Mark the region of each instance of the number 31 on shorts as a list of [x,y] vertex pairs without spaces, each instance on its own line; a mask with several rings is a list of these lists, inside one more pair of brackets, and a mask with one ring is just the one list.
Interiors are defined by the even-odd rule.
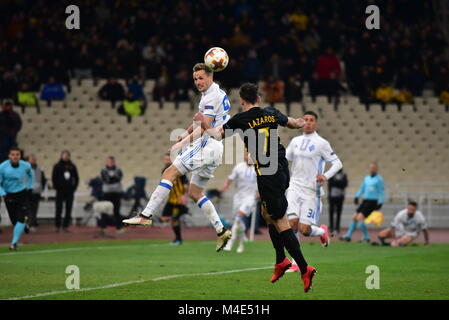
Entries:
[[313,209],[309,209],[307,213],[307,218],[315,219],[314,218],[315,213]]

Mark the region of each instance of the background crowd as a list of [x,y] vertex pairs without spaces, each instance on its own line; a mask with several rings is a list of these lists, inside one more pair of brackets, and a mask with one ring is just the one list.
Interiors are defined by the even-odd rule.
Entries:
[[432,2],[399,0],[379,3],[381,17],[380,30],[367,30],[365,24],[367,3],[358,0],[336,1],[324,0],[319,2],[299,0],[291,1],[260,0],[226,1],[133,1],[105,0],[94,2],[85,0],[77,1],[81,14],[81,30],[69,30],[64,27],[66,17],[65,10],[70,1],[21,0],[1,2],[0,8],[0,99],[13,99],[18,104],[37,104],[36,98],[29,92],[38,92],[41,100],[59,100],[65,98],[65,90],[70,90],[69,78],[126,79],[128,87],[117,90],[118,101],[127,98],[130,91],[133,99],[140,100],[142,79],[153,79],[157,82],[150,99],[158,101],[188,100],[188,91],[192,86],[190,70],[194,62],[201,61],[205,51],[212,46],[225,47],[231,58],[229,68],[216,76],[225,88],[234,88],[247,81],[262,81],[267,102],[301,101],[303,85],[307,85],[312,96],[323,95],[337,98],[343,91],[359,96],[366,104],[375,101],[409,103],[426,88],[434,90],[435,95],[448,99],[449,65],[444,50],[447,42],[434,16]]

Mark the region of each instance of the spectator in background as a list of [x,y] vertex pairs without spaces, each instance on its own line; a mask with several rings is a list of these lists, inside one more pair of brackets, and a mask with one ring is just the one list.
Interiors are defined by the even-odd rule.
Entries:
[[390,86],[389,86],[385,83],[381,83],[380,87],[378,88],[377,89],[375,93],[375,97],[377,100],[381,105],[382,111],[385,111],[386,107],[386,104],[392,102],[394,98],[394,89]]
[[145,95],[143,91],[143,85],[138,76],[136,75],[134,76],[133,76],[132,80],[128,82],[128,92],[133,94],[134,99],[141,100],[146,100]]
[[74,77],[78,80],[78,84],[80,84],[82,79],[85,78],[92,78],[92,65],[91,56],[88,50],[88,46],[87,44],[83,44],[80,51],[78,56],[74,63]]
[[301,102],[303,97],[302,91],[303,87],[303,83],[301,82],[301,78],[299,74],[295,75],[293,75],[289,77],[285,85],[284,95],[288,114],[290,111],[290,104],[293,102]]
[[332,48],[328,47],[323,54],[318,57],[316,64],[316,71],[318,75],[318,79],[330,79],[332,72],[335,76],[335,79],[339,80],[341,75],[341,71],[340,62],[334,52]]
[[402,88],[402,87],[406,88],[410,88],[411,86],[410,79],[411,81],[411,76],[410,71],[408,67],[404,66],[400,70],[396,80],[396,88]]
[[264,73],[266,78],[272,77],[276,79],[282,79],[283,77],[284,66],[282,61],[277,53],[273,53],[271,56],[270,60],[266,63]]
[[345,190],[348,185],[348,181],[346,173],[341,168],[333,177],[329,179],[328,184],[329,218],[329,228],[331,233],[336,233],[338,236],[340,232],[340,222],[341,214],[343,209],[343,205],[345,197]]
[[103,59],[99,57],[97,57],[94,62],[92,67],[92,71],[94,84],[95,86],[97,84],[99,79],[106,78],[107,78],[107,69],[105,65],[105,63]]
[[125,91],[123,87],[120,83],[117,82],[115,78],[110,78],[107,83],[103,85],[100,89],[98,94],[101,100],[106,100],[111,102],[111,107],[114,108],[117,101],[122,101],[125,97]]
[[30,155],[28,158],[28,162],[29,162],[34,173],[34,180],[32,192],[30,198],[30,218],[28,223],[31,231],[35,231],[35,229],[38,225],[37,221],[37,217],[41,195],[41,194],[45,188],[47,181],[44,171],[41,167],[39,167],[37,163],[37,159],[35,155]]
[[155,86],[153,90],[153,100],[159,102],[160,106],[160,108],[162,108],[165,101],[170,100],[171,94],[171,89],[168,84],[165,78],[164,77],[160,77],[156,82]]
[[310,81],[314,72],[314,66],[307,55],[305,54],[301,54],[299,58],[299,61],[295,61],[297,64],[298,71],[303,81],[309,83],[309,87],[310,85]]
[[314,72],[309,80],[309,92],[311,96],[313,104],[314,102],[315,104],[316,98],[317,96],[323,94],[323,89],[321,85],[321,81],[318,79],[318,75],[317,72]]
[[114,217],[116,225],[117,232],[123,232],[122,225],[122,218],[120,214],[121,200],[123,193],[122,183],[121,183],[123,176],[122,170],[116,166],[115,157],[109,156],[106,161],[106,165],[101,171],[101,178],[103,183],[102,187],[103,193],[103,200],[112,202],[114,207]]
[[132,117],[137,116],[143,115],[145,111],[146,107],[146,105],[143,101],[135,99],[132,93],[128,91],[127,97],[124,99],[123,104],[119,107],[117,111],[119,114],[127,116],[128,122],[129,123],[131,123],[132,119]]
[[[414,99],[412,93],[405,87],[401,87],[397,93],[395,93],[394,99],[396,102],[398,107],[398,111],[401,111],[402,109],[402,104],[414,104]],[[414,107],[414,111],[416,111],[415,105]]]
[[368,68],[363,68],[361,72],[360,79],[358,82],[354,83],[353,94],[359,97],[361,103],[365,105],[366,111],[369,111],[370,107],[370,104],[375,102],[374,94],[375,95],[373,82]]
[[237,59],[230,59],[229,64],[224,72],[222,72],[219,74],[213,76],[222,81],[223,86],[219,86],[221,87],[228,92],[233,88],[237,88],[239,87],[241,83],[240,84],[242,73],[243,61],[237,61]]
[[393,77],[393,69],[391,63],[388,59],[386,55],[381,55],[377,60],[374,66],[373,75],[374,84],[377,86],[382,83],[392,83]]
[[19,114],[13,110],[13,106],[11,102],[5,102],[2,107],[2,111],[0,113],[0,162],[6,160],[8,157],[9,150],[13,147],[17,146],[17,136],[22,127],[22,122],[21,118]]
[[53,63],[50,73],[55,79],[56,81],[61,83],[62,85],[66,86],[69,93],[71,92],[71,89],[69,76],[67,70],[63,65],[62,67],[60,60],[56,58]]
[[48,82],[43,86],[41,93],[41,98],[42,100],[46,100],[49,107],[51,105],[51,101],[56,100],[64,100],[65,98],[65,92],[63,87],[61,83],[60,82],[56,82],[54,77],[50,77]]
[[40,114],[40,109],[38,100],[34,92],[31,91],[28,84],[27,83],[23,83],[20,89],[17,93],[17,103],[22,109],[22,113],[25,113],[25,108],[28,107],[36,107],[37,113]]
[[20,82],[20,83],[24,83],[25,82],[29,85],[29,89],[34,92],[36,92],[40,91],[41,87],[41,86],[43,82],[40,82],[39,75],[35,67],[31,66],[27,66],[22,74],[22,78]]
[[358,90],[358,86],[362,86],[367,84],[361,83],[361,72],[363,60],[356,47],[352,46],[349,49],[347,54],[344,59],[345,63],[345,68],[346,78],[350,91],[354,94]]
[[176,109],[178,106],[179,101],[189,101],[189,97],[188,92],[191,85],[191,80],[189,76],[188,72],[186,68],[181,68],[177,74],[175,76],[173,84],[174,88],[174,97],[176,105]]
[[112,56],[111,60],[107,62],[106,71],[108,77],[113,78],[118,78],[123,76],[123,68],[118,59],[116,56]]
[[13,99],[15,98],[15,94],[18,86],[16,81],[12,72],[6,71],[5,71],[3,67],[0,66],[0,104],[1,102],[2,104],[5,99]]
[[423,88],[424,90],[425,77],[420,67],[417,63],[416,63],[412,65],[412,69],[410,73],[409,88],[413,96],[417,96],[418,97],[422,96]]
[[245,82],[258,83],[260,76],[261,68],[259,60],[258,60],[256,51],[252,48],[248,53],[248,55],[243,65],[243,78]]
[[295,29],[303,34],[307,29],[307,27],[309,20],[308,16],[304,14],[304,13],[299,7],[296,11],[289,16],[289,19]]
[[347,89],[341,85],[340,81],[336,78],[335,72],[331,72],[330,75],[331,76],[327,79],[322,79],[320,80],[323,92],[327,97],[329,103],[334,103],[334,110],[338,112],[338,106],[340,102],[340,96],[341,92],[347,92]]
[[276,79],[272,76],[269,76],[267,80],[262,83],[262,90],[264,94],[264,101],[268,103],[272,106],[277,102],[282,102],[284,99],[284,90],[285,86],[283,81]]
[[445,105],[445,111],[448,112],[449,112],[449,86],[444,90],[442,91],[439,97],[439,100],[441,104]]
[[434,79],[434,92],[436,96],[440,96],[441,92],[445,89],[446,89],[447,85],[449,82],[449,75],[448,68],[445,66],[441,66],[438,71],[437,75]]
[[71,222],[71,213],[74,199],[74,195],[79,183],[79,178],[77,169],[74,163],[70,159],[71,156],[69,151],[64,150],[61,155],[59,162],[54,165],[52,173],[52,179],[53,187],[56,191],[55,208],[56,208],[55,221],[56,232],[59,233],[61,226],[61,220],[63,208],[63,204],[65,203],[65,213],[64,220],[62,224],[63,232],[69,232],[68,228]]

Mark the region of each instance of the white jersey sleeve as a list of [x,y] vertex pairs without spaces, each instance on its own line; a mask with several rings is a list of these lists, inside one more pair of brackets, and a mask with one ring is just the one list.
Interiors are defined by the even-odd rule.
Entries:
[[327,140],[323,139],[323,142],[320,149],[321,153],[321,155],[326,162],[330,162],[334,161],[338,159],[338,157],[332,149],[329,142]]
[[428,229],[428,226],[423,214],[419,211],[416,211],[415,216],[416,216],[417,224],[420,230],[427,229]]
[[402,210],[398,212],[391,223],[391,226],[397,229],[400,229],[402,227],[401,222],[403,218],[403,215],[406,214],[406,210]]
[[292,162],[294,159],[294,147],[296,143],[296,138],[293,138],[290,142],[286,150],[286,159],[290,162]]
[[239,165],[235,165],[231,173],[228,177],[228,179],[235,180],[238,178],[239,169]]
[[203,113],[203,115],[213,118],[212,127],[217,127],[224,124],[228,121],[230,117],[228,113],[230,109],[230,103],[228,98],[225,92],[219,88],[219,86],[214,82],[209,89],[205,93],[204,92],[199,105],[199,111]]
[[324,173],[324,174],[327,180],[333,177],[342,167],[343,166],[340,160],[331,147],[329,142],[327,140],[323,139],[323,143],[320,149],[322,158],[327,162],[333,163],[330,169]]

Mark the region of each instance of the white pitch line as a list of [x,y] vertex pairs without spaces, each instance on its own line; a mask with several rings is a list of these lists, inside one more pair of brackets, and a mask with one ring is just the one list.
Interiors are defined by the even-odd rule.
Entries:
[[[52,253],[65,252],[85,250],[89,250],[93,249],[97,250],[112,249],[128,248],[139,247],[151,247],[170,246],[170,243],[162,243],[160,244],[146,244],[148,245],[143,244],[116,246],[102,246],[88,247],[90,246],[82,247],[78,247],[58,249],[53,249],[39,250],[19,252],[0,253],[0,256],[11,256],[22,255],[39,254]],[[197,242],[197,244],[212,243],[206,241],[204,242]]]
[[54,291],[25,296],[8,298],[7,300],[16,300],[29,299],[60,294],[70,293],[77,292],[83,292],[95,290],[105,289],[112,288],[133,284],[146,283],[144,282],[156,281],[169,280],[177,278],[202,276],[217,275],[227,274],[240,272],[261,270],[274,268],[271,266],[266,266],[268,267],[249,268],[224,271],[216,272],[198,273],[194,274],[183,274],[164,276],[151,279],[137,280],[130,281],[118,283],[115,283],[97,287],[85,288],[74,290],[68,290]]

